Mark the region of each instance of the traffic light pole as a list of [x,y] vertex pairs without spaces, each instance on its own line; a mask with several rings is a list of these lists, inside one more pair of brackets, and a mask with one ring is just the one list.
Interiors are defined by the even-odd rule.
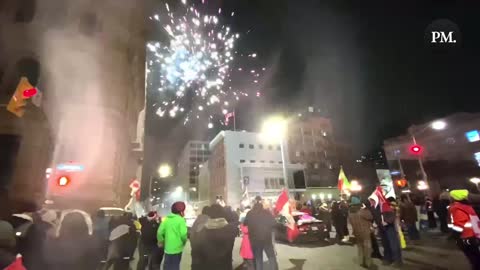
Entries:
[[[423,180],[427,185],[429,188],[430,186],[428,182],[427,175],[423,165],[422,154],[419,154],[418,157],[419,166],[422,174]],[[416,145],[417,144],[416,139],[413,133],[411,131],[410,134],[412,138],[414,145]]]

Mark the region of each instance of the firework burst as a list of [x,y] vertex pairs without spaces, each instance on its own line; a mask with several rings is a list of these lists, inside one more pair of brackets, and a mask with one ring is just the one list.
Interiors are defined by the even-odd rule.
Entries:
[[[159,22],[169,37],[169,45],[158,42],[147,43],[150,59],[147,64],[147,76],[153,76],[158,77],[158,83],[154,88],[160,92],[160,99],[155,105],[158,117],[182,117],[184,124],[197,119],[206,120],[208,128],[213,128],[215,121],[223,125],[222,117],[217,117],[228,112],[233,104],[243,97],[253,96],[260,97],[258,85],[260,75],[265,69],[256,70],[252,68],[238,67],[237,58],[247,58],[253,61],[258,56],[254,53],[240,54],[235,49],[235,44],[241,34],[233,33],[228,26],[221,24],[220,18],[215,15],[202,15],[193,7],[188,7],[186,1],[182,0],[184,5],[182,15],[177,17],[168,4],[165,4],[166,18],[156,14],[149,18]],[[233,77],[249,82],[243,85],[244,89],[236,89],[231,81]],[[220,8],[217,13],[221,14],[222,10]],[[231,17],[236,13],[231,12]]]

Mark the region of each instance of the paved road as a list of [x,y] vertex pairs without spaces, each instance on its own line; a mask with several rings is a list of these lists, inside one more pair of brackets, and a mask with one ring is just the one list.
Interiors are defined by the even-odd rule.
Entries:
[[[340,270],[347,269],[352,270],[359,269],[364,269],[357,265],[356,260],[357,251],[355,246],[334,244],[325,246],[317,245],[292,246],[284,244],[277,243],[276,246],[280,270]],[[456,270],[469,269],[468,263],[462,253],[458,251],[452,243],[447,241],[445,237],[438,234],[431,234],[427,235],[423,235],[424,240],[417,245],[408,247],[403,253],[405,265],[402,269],[411,270],[439,270],[454,269]],[[240,270],[242,260],[239,255],[239,250],[241,239],[237,237],[234,250],[234,265],[235,269]],[[190,246],[187,244],[182,260],[181,269],[190,269],[191,258],[190,253]],[[395,269],[388,266],[383,266],[379,260],[375,259],[374,263],[378,266],[377,269],[381,270]]]

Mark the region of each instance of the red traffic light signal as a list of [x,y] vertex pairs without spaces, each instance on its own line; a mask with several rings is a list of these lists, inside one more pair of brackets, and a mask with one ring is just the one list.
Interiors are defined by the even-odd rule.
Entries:
[[415,155],[421,154],[421,153],[423,150],[423,148],[419,145],[412,145],[410,148],[410,152],[413,154],[417,154]]
[[33,88],[25,89],[23,92],[23,97],[26,98],[30,98],[34,96],[38,93],[38,91],[34,86]]
[[70,179],[66,176],[60,176],[62,177],[58,178],[57,182],[58,186],[62,186],[63,187],[67,186],[70,182]]

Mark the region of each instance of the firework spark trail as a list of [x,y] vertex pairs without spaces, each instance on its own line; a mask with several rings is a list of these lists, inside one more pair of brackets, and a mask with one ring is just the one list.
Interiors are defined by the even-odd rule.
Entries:
[[[231,102],[237,101],[242,97],[248,97],[252,91],[260,98],[260,91],[258,85],[260,75],[265,69],[258,71],[252,68],[250,72],[241,72],[251,69],[247,67],[235,68],[236,59],[245,56],[234,51],[236,41],[241,36],[231,31],[230,27],[221,24],[220,19],[214,15],[202,15],[193,7],[187,6],[186,0],[181,0],[185,7],[185,13],[177,17],[169,5],[165,3],[166,17],[156,14],[149,18],[160,23],[170,38],[170,44],[166,46],[159,43],[148,43],[148,48],[156,59],[148,61],[147,76],[160,76],[160,84],[157,90],[161,92],[161,100],[156,104],[158,117],[183,117],[184,124],[195,119],[207,119],[207,128],[213,128],[216,116],[228,113]],[[232,75],[235,71],[245,80],[250,80],[252,86],[247,89],[234,89],[232,83]],[[255,52],[245,55],[252,60],[258,56]],[[158,70],[158,73],[152,74],[153,69]],[[219,9],[217,13],[221,14],[223,10]],[[231,12],[231,17],[236,13]]]

